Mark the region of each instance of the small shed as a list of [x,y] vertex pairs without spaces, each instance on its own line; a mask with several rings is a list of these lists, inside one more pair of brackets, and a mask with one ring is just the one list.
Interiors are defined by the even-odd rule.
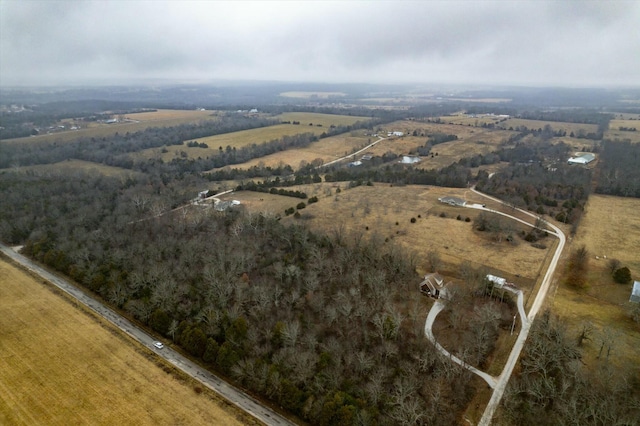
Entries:
[[489,274],[487,276],[486,274],[486,279],[494,284],[496,287],[501,288],[505,285],[507,284],[507,282],[505,278],[500,277]]
[[638,303],[640,303],[640,281],[634,281],[634,282],[629,302]]

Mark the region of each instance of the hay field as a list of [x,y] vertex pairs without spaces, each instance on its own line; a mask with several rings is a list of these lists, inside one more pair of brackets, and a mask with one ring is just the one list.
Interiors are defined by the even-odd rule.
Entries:
[[[548,304],[553,314],[558,315],[566,326],[570,335],[578,335],[583,325],[588,322],[594,326],[594,331],[590,340],[585,341],[583,348],[584,354],[582,361],[587,365],[597,368],[599,362],[607,362],[597,359],[603,338],[613,339],[613,345],[610,357],[610,361],[619,368],[635,369],[636,373],[639,371],[638,350],[640,346],[640,327],[632,321],[626,307],[618,304],[605,301],[587,294],[581,294],[562,286],[556,290],[552,289],[549,294]],[[606,358],[606,347],[604,353]]]
[[[396,242],[417,254],[419,273],[429,270],[426,255],[431,249],[437,251],[443,260],[453,268],[468,259],[474,266],[485,265],[495,270],[532,279],[537,278],[540,266],[549,251],[536,249],[524,242],[514,247],[508,243],[495,243],[472,230],[472,222],[455,220],[457,215],[473,219],[479,211],[471,209],[451,207],[438,202],[438,197],[449,195],[462,197],[471,202],[482,202],[480,197],[464,189],[417,186],[394,187],[387,184],[378,184],[347,189],[346,183],[324,183],[290,188],[304,191],[310,196],[317,195],[320,200],[301,211],[302,219],[286,218],[282,220],[302,220],[312,228],[330,233],[338,227],[343,227],[345,232],[368,233],[377,232],[383,239],[387,238]],[[445,212],[446,218],[439,217],[440,212]],[[409,222],[412,217],[416,217],[416,223]],[[336,187],[341,187],[342,192],[336,193]]]
[[579,291],[560,285],[550,302],[553,312],[561,316],[575,334],[584,322],[588,321],[594,324],[596,331],[592,340],[586,342],[585,363],[595,363],[600,347],[601,338],[604,334],[614,337],[616,342],[611,361],[620,366],[632,365],[638,368],[637,348],[640,347],[640,328],[630,319],[628,301],[632,286],[614,283],[607,269],[607,259],[615,258],[621,261],[621,265],[629,267],[635,280],[640,277],[640,223],[637,219],[637,213],[640,206],[640,199],[598,195],[590,195],[584,214],[576,235],[570,243],[568,250],[574,250],[583,245],[588,249],[589,257],[588,289]]
[[285,124],[277,125],[222,134],[195,139],[190,139],[187,141],[195,141],[199,143],[206,143],[208,148],[189,147],[185,145],[176,145],[168,146],[164,148],[152,148],[129,154],[133,159],[140,158],[144,159],[153,158],[161,158],[165,161],[170,161],[174,158],[180,157],[184,151],[186,158],[196,158],[200,157],[204,158],[217,155],[221,146],[224,150],[228,146],[236,149],[255,144],[259,144],[283,137],[306,133],[311,133],[318,135],[325,131],[325,127],[308,126]]
[[525,126],[529,129],[543,129],[547,124],[551,126],[554,131],[562,130],[567,132],[567,137],[572,132],[577,135],[580,130],[582,130],[586,133],[597,132],[598,127],[594,124],[572,123],[522,119],[514,118],[510,118],[498,125],[505,129],[512,127],[515,129],[518,126]]
[[[605,138],[613,140],[617,139],[621,140],[625,140],[627,139],[635,143],[640,143],[640,120],[636,119],[615,119],[610,121],[609,130],[605,132]],[[620,130],[621,127],[630,128],[635,128],[637,131],[626,131]]]
[[[585,213],[581,221],[577,234],[572,243],[575,248],[583,244],[593,256],[616,258],[631,269],[632,275],[640,280],[640,220],[638,220],[638,211],[640,211],[640,199],[592,194],[589,198],[585,208]],[[600,263],[605,263],[607,260],[601,259]],[[598,262],[594,259],[592,265]]]
[[153,127],[167,127],[216,119],[212,111],[178,110],[158,110],[160,111],[135,114],[129,114],[125,116],[133,121],[109,124],[101,123],[90,123],[89,127],[73,130],[59,132],[15,139],[9,139],[2,141],[8,143],[29,143],[33,144],[46,143],[63,143],[73,141],[83,137],[89,138],[94,137],[98,138],[111,136],[117,133],[124,134],[128,132],[135,132],[144,130]]
[[275,116],[274,118],[284,121],[299,121],[301,126],[308,126],[310,122],[313,126],[320,125],[324,127],[346,125],[351,125],[359,121],[367,121],[371,119],[368,117],[344,115],[327,114],[303,112],[288,112]]
[[290,149],[254,159],[244,163],[224,167],[231,168],[247,169],[254,166],[263,167],[269,166],[272,167],[288,164],[295,170],[299,168],[302,162],[311,163],[313,160],[320,159],[325,163],[342,157],[362,148],[375,140],[362,134],[357,136],[345,135],[339,135],[322,139],[303,148]]
[[213,119],[217,116],[217,111],[207,110],[209,111],[189,110],[178,110],[160,109],[155,111],[126,114],[125,113],[124,118],[131,120],[143,122],[156,121],[166,121],[174,120],[178,121],[183,120],[188,120],[185,122],[196,122],[203,120]]
[[102,175],[112,177],[123,177],[125,178],[129,176],[133,177],[142,175],[142,173],[132,171],[127,169],[100,164],[82,160],[70,159],[61,162],[50,164],[39,165],[20,167],[11,169],[12,171],[25,172],[33,172],[39,174],[61,174],[68,175],[76,172],[101,174]]
[[213,393],[206,390],[198,394],[195,390],[195,381],[162,371],[172,371],[173,367],[160,361],[151,353],[93,314],[76,307],[72,302],[0,257],[0,425],[58,425],[81,424],[103,425],[124,424],[149,425],[183,424],[204,425],[239,425],[252,419],[240,417]]
[[443,123],[479,127],[485,124],[497,124],[502,118],[497,116],[483,115],[478,115],[475,117],[470,116],[466,114],[459,114],[457,115],[447,116],[443,116],[439,117]]
[[331,97],[343,97],[347,95],[342,92],[337,92],[315,91],[289,91],[280,93],[279,96],[291,98],[304,99],[318,98],[321,99],[327,99]]

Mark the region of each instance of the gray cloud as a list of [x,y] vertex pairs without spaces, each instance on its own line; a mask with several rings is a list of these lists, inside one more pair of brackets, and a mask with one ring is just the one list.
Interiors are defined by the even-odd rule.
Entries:
[[640,33],[636,28],[640,20],[640,3],[634,1],[582,2],[551,2],[529,1],[507,2],[436,1],[414,2],[215,2],[27,1],[5,0],[0,3],[0,85],[90,83],[96,81],[117,83],[127,79],[164,78],[184,80],[195,79],[251,79],[346,82],[490,83],[552,85],[640,85]]

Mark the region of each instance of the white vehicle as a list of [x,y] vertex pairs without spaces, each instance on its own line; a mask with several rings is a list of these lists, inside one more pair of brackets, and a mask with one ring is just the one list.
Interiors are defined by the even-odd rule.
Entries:
[[158,349],[162,349],[164,346],[162,342],[156,341],[152,344]]

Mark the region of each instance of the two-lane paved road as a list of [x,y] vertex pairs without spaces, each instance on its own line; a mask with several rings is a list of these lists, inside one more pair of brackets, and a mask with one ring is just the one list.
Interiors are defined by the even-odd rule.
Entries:
[[291,426],[295,424],[278,414],[255,399],[199,366],[177,352],[166,346],[162,349],[157,349],[152,345],[156,339],[126,319],[97,300],[86,294],[66,280],[53,274],[6,246],[0,243],[0,251],[27,269],[47,280],[88,307],[136,340],[184,372],[213,390],[244,411],[268,425],[284,425]]

